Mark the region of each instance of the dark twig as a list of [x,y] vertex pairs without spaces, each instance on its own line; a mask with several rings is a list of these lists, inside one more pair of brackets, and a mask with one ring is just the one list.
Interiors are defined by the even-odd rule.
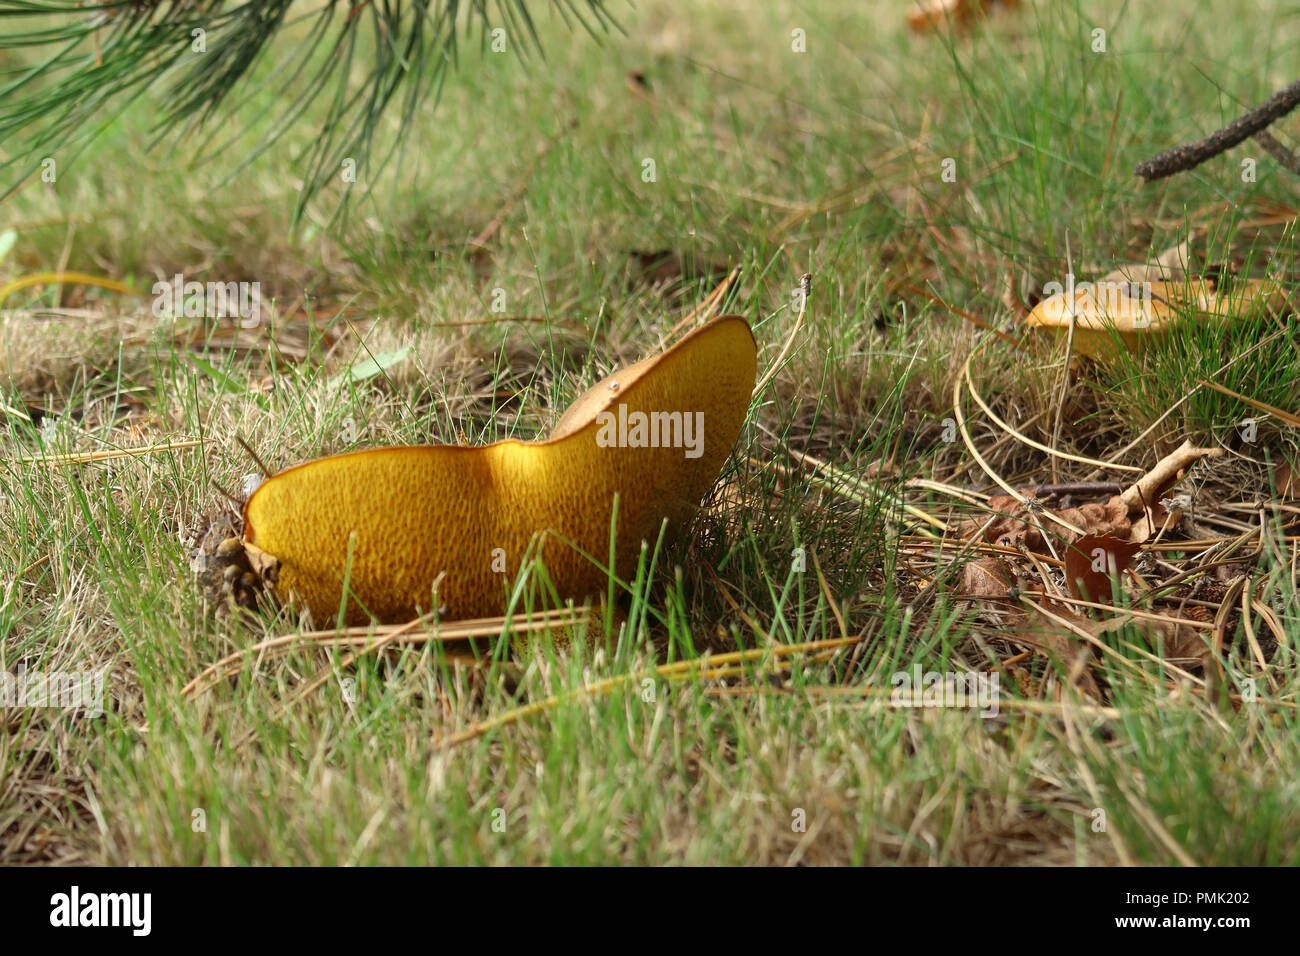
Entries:
[[255,451],[242,436],[236,434],[235,439],[238,443],[254,461],[265,478],[273,477],[274,473],[262,460]]
[[1193,168],[1262,131],[1300,104],[1300,79],[1281,90],[1260,106],[1246,113],[1225,127],[1200,140],[1170,149],[1138,165],[1135,171],[1147,183]]
[[1020,491],[1028,497],[1041,498],[1070,495],[1081,496],[1119,495],[1124,488],[1119,484],[1108,482],[1070,482],[1072,483],[1046,484],[1031,487],[1022,487]]
[[241,510],[245,502],[243,498],[237,497],[215,481],[214,479],[210,479],[211,485],[234,505]]
[[1276,161],[1285,168],[1300,176],[1300,155],[1287,149],[1270,133],[1266,131],[1261,131],[1254,136],[1254,140]]

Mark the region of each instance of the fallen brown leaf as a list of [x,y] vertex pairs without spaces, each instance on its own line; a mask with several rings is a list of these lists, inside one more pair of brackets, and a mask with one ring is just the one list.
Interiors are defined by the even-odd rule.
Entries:
[[1275,467],[1273,473],[1273,480],[1277,495],[1283,498],[1290,499],[1300,498],[1300,470],[1290,463],[1284,460]]
[[1130,560],[1140,549],[1141,545],[1115,535],[1086,535],[1067,547],[1063,555],[1067,588],[1074,597],[1101,603],[1112,603],[1113,589],[1118,583],[1118,577],[1128,566]]
[[1062,620],[1084,632],[1095,636],[1099,626],[1098,622],[1067,609],[1053,608],[1051,613],[1060,620],[1055,620],[1040,612],[1037,622],[1008,635],[1015,641],[1041,651],[1063,668],[1076,687],[1091,698],[1100,700],[1101,690],[1091,670],[1094,659],[1092,648],[1085,643],[1079,635],[1061,623]]
[[1161,652],[1162,659],[1190,671],[1202,671],[1210,661],[1212,651],[1202,632],[1193,627],[1171,621],[1146,621],[1149,640],[1153,648]]
[[[1008,495],[994,495],[989,500],[990,510],[1006,515],[985,529],[984,538],[988,543],[1025,549],[1043,555],[1051,555],[1038,525],[1047,528],[1050,524],[1054,542],[1072,543],[1077,536],[1053,522],[1045,521],[1040,514],[1036,525],[1028,509],[1016,499]],[[1131,527],[1128,511],[1119,501],[1118,496],[1114,496],[1105,503],[1089,503],[1052,512],[1061,518],[1091,534],[1127,537]],[[969,539],[984,525],[984,521],[966,521],[959,530],[963,537]]]
[[1003,560],[995,556],[986,556],[977,560],[968,562],[963,568],[961,588],[961,597],[973,599],[1007,598],[1010,587],[1010,575]]

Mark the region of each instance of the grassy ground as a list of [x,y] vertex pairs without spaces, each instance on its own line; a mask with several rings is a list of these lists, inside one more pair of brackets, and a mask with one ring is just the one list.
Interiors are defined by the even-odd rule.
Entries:
[[[311,116],[279,146],[234,172],[256,135],[234,122],[145,153],[155,108],[144,99],[51,184],[32,180],[0,207],[0,227],[18,232],[0,279],[70,269],[127,281],[138,297],[76,283],[22,288],[0,304],[0,672],[108,668],[106,715],[7,707],[0,739],[0,862],[185,863],[1300,863],[1297,506],[1276,492],[1277,462],[1296,461],[1297,431],[1197,382],[1206,377],[1272,406],[1300,410],[1300,359],[1290,307],[1216,331],[1186,327],[1157,349],[1062,376],[1062,352],[1021,330],[1012,303],[1073,272],[1088,279],[1191,238],[1206,262],[1292,282],[1299,179],[1247,143],[1191,172],[1145,187],[1131,173],[1138,160],[1219,127],[1291,80],[1300,20],[1285,4],[1215,0],[1190,12],[1170,3],[1027,3],[957,41],[906,32],[903,3],[650,3],[615,10],[626,32],[596,41],[542,15],[545,62],[468,49],[441,98],[410,125],[403,169],[368,171],[345,224],[330,223],[340,192],[322,194],[293,232],[299,150],[312,141]],[[765,369],[794,329],[793,288],[811,271],[814,293],[790,358],[759,400],[699,524],[619,599],[626,627],[556,648],[543,641],[474,669],[453,664],[435,642],[350,657],[299,643],[283,656],[261,655],[196,699],[181,692],[209,663],[303,625],[285,613],[218,614],[191,570],[195,532],[251,468],[239,434],[274,468],[353,447],[543,435],[570,400],[609,369],[653,350],[737,266],[720,308],[752,320]],[[1247,536],[1236,563],[1198,574],[1162,606],[1129,581],[1133,606],[1223,611],[1221,653],[1203,667],[1176,662],[1136,626],[1094,637],[1038,620],[1038,637],[1024,633],[1016,598],[972,600],[961,572],[926,585],[959,557],[961,521],[982,518],[992,481],[950,426],[956,382],[973,444],[996,473],[1015,484],[1133,476],[1043,454],[980,413],[958,378],[969,357],[971,383],[1000,418],[1039,444],[1144,471],[1185,438],[1229,452],[1195,467],[1182,486],[1195,510],[1138,568],[1150,583],[1204,560],[1190,540]],[[178,272],[196,280],[255,280],[274,307],[258,329],[150,314],[149,286]],[[1001,713],[889,707],[890,675],[913,667],[1000,675]],[[653,671],[683,657],[855,637],[832,652],[768,656],[717,675]],[[52,464],[46,457],[201,439],[207,444],[94,463]],[[385,373],[348,381],[350,365],[411,346]],[[968,496],[905,484],[929,477]]]

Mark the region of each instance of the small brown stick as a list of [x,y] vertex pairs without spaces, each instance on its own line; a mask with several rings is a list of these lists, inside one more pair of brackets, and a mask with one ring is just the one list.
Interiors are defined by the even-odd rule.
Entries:
[[[805,696],[838,699],[867,698],[885,698],[894,693],[895,688],[866,685],[805,685],[797,690]],[[702,693],[711,698],[746,698],[764,695],[788,695],[796,692],[790,687],[745,685],[712,687],[706,688]],[[998,706],[1033,714],[1060,715],[1066,705],[1053,701],[1030,700],[1001,696],[998,701]],[[1114,720],[1124,716],[1118,708],[1074,703],[1070,708],[1083,716]],[[1004,664],[1016,663],[1033,655],[1027,652],[1002,662]],[[876,701],[883,707],[893,708],[897,706],[887,700]]]
[[1261,131],[1254,136],[1254,140],[1276,161],[1285,168],[1300,176],[1300,155],[1289,150],[1284,146],[1270,133],[1266,131]]
[[213,479],[210,480],[211,485],[234,505],[241,509],[245,503],[245,499],[237,497],[231,493]]
[[271,477],[275,474],[262,460],[249,444],[240,435],[236,435],[235,439],[249,455],[254,461],[262,473],[263,477],[267,478]]
[[1199,140],[1172,148],[1138,165],[1134,173],[1148,183],[1195,167],[1266,129],[1270,125],[1293,110],[1300,102],[1300,79],[1279,91],[1258,107],[1246,113],[1225,127]]
[[1046,484],[1035,486],[1022,486],[1021,490],[1026,496],[1038,498],[1073,495],[1077,496],[1082,495],[1095,496],[1120,494],[1123,488],[1119,483],[1109,482],[1071,482],[1069,483]]

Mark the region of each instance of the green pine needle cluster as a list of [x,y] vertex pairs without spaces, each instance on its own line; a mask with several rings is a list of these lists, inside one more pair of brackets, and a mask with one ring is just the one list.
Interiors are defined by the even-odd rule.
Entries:
[[[119,0],[92,5],[66,0],[0,0],[0,199],[8,195],[39,170],[42,157],[57,155],[66,163],[115,120],[127,105],[159,84],[164,91],[154,146],[170,136],[176,145],[219,116],[236,113],[257,90],[250,73],[267,56],[283,57],[274,69],[277,115],[256,115],[248,122],[265,124],[253,156],[274,145],[314,101],[329,103],[318,134],[297,161],[303,173],[298,212],[349,162],[367,169],[381,118],[396,109],[406,129],[422,103],[438,93],[455,63],[462,35],[475,33],[485,45],[492,30],[502,29],[524,56],[540,54],[534,22],[523,0],[325,0],[311,5],[287,0],[249,0],[235,5],[218,0]],[[614,25],[601,0],[556,0],[563,20],[594,33]],[[382,169],[402,144],[399,134],[376,161]],[[283,33],[295,38],[290,48],[271,42]],[[18,63],[11,60],[11,49],[31,54]]]

